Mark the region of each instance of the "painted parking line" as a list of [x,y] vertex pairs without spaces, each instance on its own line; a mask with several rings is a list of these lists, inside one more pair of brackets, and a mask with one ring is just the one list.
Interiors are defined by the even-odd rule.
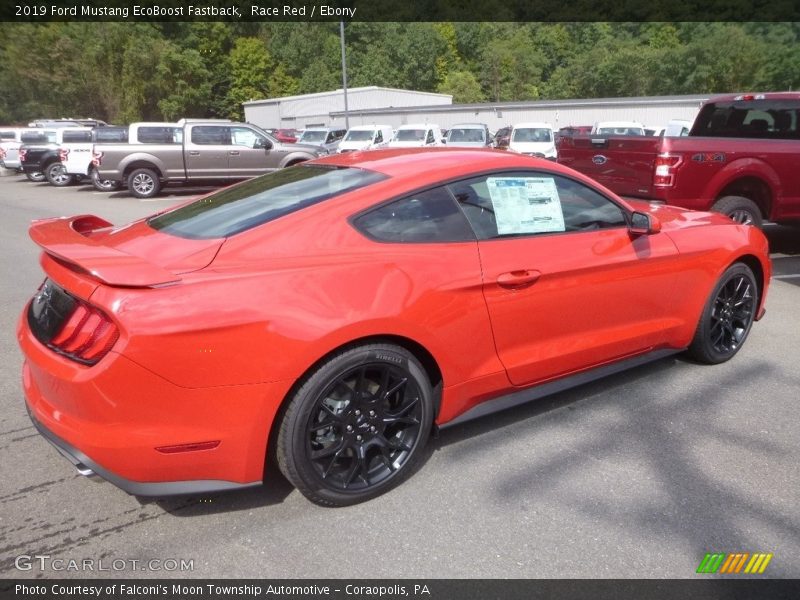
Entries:
[[771,278],[780,280],[789,279],[793,279],[800,278],[800,274],[788,274],[784,275],[775,275]]

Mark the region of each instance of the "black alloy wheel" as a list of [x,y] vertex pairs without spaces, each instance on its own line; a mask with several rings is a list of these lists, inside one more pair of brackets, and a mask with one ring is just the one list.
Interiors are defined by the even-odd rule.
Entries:
[[720,363],[729,359],[737,353],[749,334],[757,310],[758,288],[752,271],[746,264],[736,263],[727,269],[718,282],[705,308],[688,353],[699,361],[712,364]]
[[431,387],[425,372],[413,356],[402,348],[390,345],[369,345],[337,355],[311,375],[289,404],[280,432],[278,444],[278,463],[285,476],[307,497],[318,504],[333,506],[352,504],[366,500],[385,492],[409,474],[429,436],[432,420]]

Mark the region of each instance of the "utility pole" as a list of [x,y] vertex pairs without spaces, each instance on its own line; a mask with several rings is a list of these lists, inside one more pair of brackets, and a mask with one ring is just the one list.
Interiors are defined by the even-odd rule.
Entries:
[[349,129],[349,116],[348,109],[347,86],[347,75],[346,60],[345,47],[344,24],[343,19],[340,23],[340,37],[341,47],[342,75],[343,85],[344,101],[345,123],[346,129]]

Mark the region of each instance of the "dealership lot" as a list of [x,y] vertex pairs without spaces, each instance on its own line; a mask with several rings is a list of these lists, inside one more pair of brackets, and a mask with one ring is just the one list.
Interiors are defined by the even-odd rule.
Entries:
[[[36,246],[26,236],[30,219],[67,214],[95,214],[121,224],[191,198],[198,190],[181,190],[145,203],[122,193],[103,194],[86,185],[58,189],[16,177],[0,177],[0,208],[5,236],[0,263],[3,284],[0,288],[0,354],[0,460],[1,464],[0,571],[4,577],[44,577],[92,575],[83,570],[56,570],[72,561],[91,566],[95,575],[225,577],[692,577],[705,552],[773,552],[767,576],[800,578],[800,420],[794,417],[800,380],[799,370],[800,228],[768,226],[775,271],[764,320],[756,324],[743,350],[731,362],[708,368],[674,356],[510,411],[445,430],[431,445],[428,459],[416,475],[393,492],[367,503],[343,509],[324,509],[311,504],[275,474],[263,489],[213,496],[141,501],[105,483],[84,479],[38,435],[25,414],[20,383],[21,356],[14,335],[17,316],[42,279]],[[123,568],[98,573],[99,564]],[[48,561],[17,558],[47,554]],[[190,562],[192,570],[169,569]]]

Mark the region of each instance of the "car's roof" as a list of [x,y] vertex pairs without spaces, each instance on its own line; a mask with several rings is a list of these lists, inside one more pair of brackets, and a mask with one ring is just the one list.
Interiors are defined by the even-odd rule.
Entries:
[[350,127],[349,130],[364,130],[385,129],[389,129],[393,128],[389,125],[383,124],[376,124],[372,125],[358,125]]
[[498,150],[459,148],[392,148],[332,155],[315,160],[313,164],[327,164],[345,167],[361,168],[382,173],[390,177],[413,175],[420,180],[434,181],[450,171],[461,171],[455,175],[484,172],[494,170],[541,167],[554,172],[566,174],[584,179],[573,171],[551,161]]
[[543,122],[524,122],[513,125],[513,129],[536,128],[542,128],[553,129],[553,126],[551,124]]
[[416,129],[435,128],[439,128],[439,126],[435,124],[425,123],[416,123],[414,124],[406,124],[402,125],[397,128],[399,130]]

